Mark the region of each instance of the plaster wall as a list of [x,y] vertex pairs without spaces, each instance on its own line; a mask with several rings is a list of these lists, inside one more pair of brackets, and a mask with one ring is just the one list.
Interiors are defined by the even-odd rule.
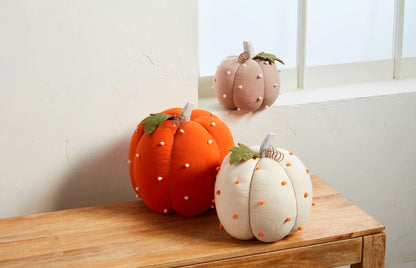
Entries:
[[186,100],[197,102],[198,66],[198,53],[197,2],[185,0],[125,1],[100,1],[96,0],[80,1],[7,1],[0,1],[0,164],[0,217],[6,217],[134,199],[129,183],[127,156],[129,140],[137,123],[150,112],[158,112],[168,107],[183,106]]

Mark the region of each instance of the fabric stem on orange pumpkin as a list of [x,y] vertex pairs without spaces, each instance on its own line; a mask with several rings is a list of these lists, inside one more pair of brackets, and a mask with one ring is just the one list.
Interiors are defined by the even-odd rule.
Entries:
[[187,103],[179,115],[175,117],[175,121],[177,125],[178,128],[185,122],[190,120],[192,111],[194,106],[194,103],[190,102],[187,102]]

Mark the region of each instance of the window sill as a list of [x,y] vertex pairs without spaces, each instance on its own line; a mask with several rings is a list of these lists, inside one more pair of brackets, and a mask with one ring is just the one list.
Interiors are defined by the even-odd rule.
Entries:
[[293,89],[281,94],[273,106],[280,106],[323,102],[347,99],[361,98],[379,96],[412,92],[416,92],[416,78],[408,78],[410,79],[392,80],[380,81],[355,84],[341,85],[307,89],[305,90]]
[[[416,78],[407,78],[409,79],[390,80],[353,84],[332,86],[316,88],[298,89],[289,90],[282,93],[270,109],[278,107],[314,103],[318,103],[341,100],[371,97],[405,93],[412,92],[416,92]],[[209,98],[199,98],[199,107],[213,111],[234,111],[221,107],[215,97],[211,97]]]

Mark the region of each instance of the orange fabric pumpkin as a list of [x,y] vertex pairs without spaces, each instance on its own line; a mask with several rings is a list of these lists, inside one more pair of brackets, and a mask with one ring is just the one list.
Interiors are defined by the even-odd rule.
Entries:
[[181,114],[181,108],[172,108],[161,112],[171,117],[157,125],[152,133],[145,134],[146,125],[143,120],[137,127],[132,137],[129,152],[130,175],[132,186],[148,207],[156,212],[167,214],[176,212],[181,215],[190,216],[201,214],[209,209],[212,205],[213,193],[217,171],[223,159],[234,144],[233,137],[227,125],[216,116],[207,111],[199,109],[192,110],[188,103]]

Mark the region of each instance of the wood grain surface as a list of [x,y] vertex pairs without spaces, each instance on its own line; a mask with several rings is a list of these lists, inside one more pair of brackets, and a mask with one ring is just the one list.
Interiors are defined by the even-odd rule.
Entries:
[[353,268],[370,267],[384,267],[385,257],[385,246],[386,238],[385,233],[380,233],[378,234],[365,236],[363,239],[363,245],[362,262],[351,266]]
[[[258,254],[247,256],[228,259],[200,264],[193,265],[185,267],[220,267],[290,267],[331,267],[347,265],[361,262],[362,246],[362,238],[353,238],[334,242],[324,243],[291,249],[281,250]],[[375,268],[380,266],[371,266]]]
[[[338,245],[330,242],[346,241],[356,244],[362,237],[379,233],[384,230],[384,226],[344,197],[316,176],[312,176],[315,205],[303,230],[274,243],[263,243],[256,240],[242,241],[232,238],[223,230],[218,228],[219,223],[214,209],[198,217],[187,217],[176,215],[160,215],[147,208],[142,201],[126,202],[108,205],[67,210],[12,218],[0,219],[0,266],[26,267],[31,266],[157,266],[180,266],[201,264],[236,258],[261,256],[261,254],[275,254],[276,251],[287,250],[301,247],[306,250],[313,246]],[[370,252],[364,251],[363,261],[372,254],[380,254],[377,250]],[[376,235],[374,240],[361,243],[378,243],[380,238]]]

